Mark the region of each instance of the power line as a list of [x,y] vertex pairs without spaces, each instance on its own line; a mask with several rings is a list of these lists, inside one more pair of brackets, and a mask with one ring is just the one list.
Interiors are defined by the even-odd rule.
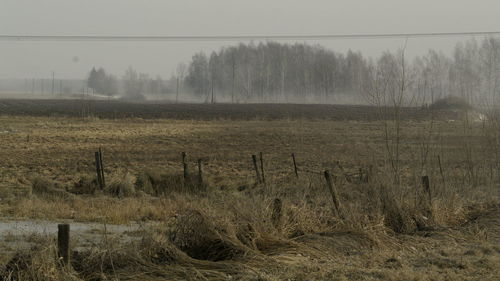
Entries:
[[251,35],[199,36],[123,36],[91,35],[0,35],[0,41],[150,41],[148,42],[157,41],[234,41],[257,40],[302,40],[306,41],[313,40],[357,39],[402,38],[435,37],[449,37],[472,36],[487,36],[500,35],[500,31],[480,31],[478,32],[451,32],[429,33],[398,33],[376,34],[328,34],[306,35]]

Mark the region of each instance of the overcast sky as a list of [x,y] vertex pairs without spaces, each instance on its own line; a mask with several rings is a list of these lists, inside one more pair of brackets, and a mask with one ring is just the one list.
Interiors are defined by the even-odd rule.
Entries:
[[[0,0],[0,35],[179,35],[291,35],[451,32],[474,31],[500,31],[500,1],[496,0],[331,0],[309,0],[305,1],[287,0],[77,0]],[[0,78],[42,78],[51,76],[51,72],[55,71],[57,77],[68,78],[83,78],[92,66],[102,66],[114,74],[121,75],[128,66],[132,66],[139,71],[169,77],[178,62],[189,60],[193,53],[200,51],[210,52],[224,45],[233,44],[238,42],[22,42],[0,41]],[[335,51],[344,52],[349,49],[362,51],[366,56],[376,56],[386,50],[395,50],[404,45],[404,39],[358,39],[354,40],[334,40],[315,42]],[[449,53],[457,41],[465,40],[470,37],[437,38],[424,38],[410,39],[407,46],[409,55],[424,54],[430,47]]]

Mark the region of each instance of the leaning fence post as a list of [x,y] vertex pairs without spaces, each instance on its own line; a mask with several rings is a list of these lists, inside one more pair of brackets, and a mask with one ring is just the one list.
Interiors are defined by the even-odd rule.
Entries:
[[341,217],[340,207],[340,203],[338,197],[332,178],[331,174],[327,169],[326,171],[325,169],[324,174],[326,180],[327,186],[331,195],[334,207],[335,212],[338,217]]
[[101,190],[105,189],[104,188],[102,178],[102,174],[100,164],[100,159],[99,152],[95,152],[95,159],[96,171],[98,184]]
[[252,159],[254,167],[256,173],[257,183],[260,183],[261,181],[261,179],[259,171],[257,162],[257,158],[256,155],[252,155]]
[[102,149],[100,147],[99,150],[99,158],[101,174],[101,178],[103,187],[107,186],[106,185],[104,170],[102,153]]
[[293,152],[291,155],[293,160],[294,170],[295,174],[297,178],[299,177],[298,172],[297,164],[296,163],[295,155]]
[[198,169],[199,175],[198,179],[199,181],[199,185],[202,186],[203,184],[203,166],[202,159],[198,159]]
[[446,184],[443,170],[441,160],[440,155],[437,156],[440,171],[441,179],[442,177],[443,186],[446,186]]
[[263,158],[263,154],[264,153],[260,152],[260,159],[261,171],[262,181],[265,185],[266,181],[265,178],[264,165]]
[[63,265],[66,266],[70,264],[70,231],[70,225],[68,224],[59,224],[58,227],[58,258],[63,261],[62,262]]
[[186,152],[182,152],[182,156],[183,170],[183,176],[185,180],[187,180],[189,176],[187,161],[187,156]]

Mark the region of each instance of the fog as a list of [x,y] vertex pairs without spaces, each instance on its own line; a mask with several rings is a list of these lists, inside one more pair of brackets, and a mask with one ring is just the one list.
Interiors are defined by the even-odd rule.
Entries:
[[[192,0],[178,1],[149,0],[145,1],[119,0],[98,1],[55,0],[0,0],[0,34],[19,35],[249,35],[336,34],[403,33],[430,32],[490,31],[500,29],[498,14],[500,3],[492,0],[472,1],[440,0],[408,1],[392,0],[370,1],[302,1],[292,0],[266,1],[262,0],[252,1],[219,0],[209,1]],[[1,41],[0,46],[0,78],[49,78],[53,70],[60,78],[82,78],[92,66],[101,66],[120,76],[129,65],[152,75],[169,76],[180,61],[188,61],[195,52],[202,51],[209,52],[224,45],[239,42],[140,42],[9,42]],[[395,50],[404,44],[404,39],[377,40],[338,40],[315,42],[335,51],[344,52],[349,49],[358,50],[368,56],[376,56],[387,49]],[[408,41],[408,54],[423,54],[429,47],[449,52],[457,41],[467,38],[419,38]]]
[[[113,0],[104,1],[48,0],[44,1],[12,0],[0,0],[0,35],[40,35],[191,36],[224,36],[228,35],[251,36],[336,34],[370,34],[500,31],[500,20],[497,12],[500,8],[500,2],[491,0],[475,1],[404,1],[392,0],[370,1],[241,1],[222,0],[208,1],[151,1]],[[159,77],[165,81],[170,80],[170,93],[179,91],[176,85],[176,68],[179,63],[189,64],[195,54],[201,52],[209,55],[213,52],[219,52],[222,47],[237,46],[241,43],[250,44],[268,43],[248,40],[243,42],[227,41],[110,42],[10,41],[0,41],[0,91],[13,92],[51,93],[68,91],[84,93],[89,90],[77,85],[84,83],[93,67],[101,68],[120,81],[129,68],[152,79]],[[405,45],[405,56],[410,60],[427,54],[430,48],[452,58],[457,42],[470,41],[471,35],[453,37],[313,40],[303,41],[285,40],[277,43],[286,44],[306,43],[311,46],[319,44],[326,50],[345,55],[350,50],[361,53],[365,60],[376,60],[387,51],[395,53]],[[219,94],[219,100],[228,100],[227,94]],[[475,38],[480,42],[485,37],[479,36]],[[304,102],[309,102],[307,98],[298,98]],[[51,81],[53,77],[56,81],[53,87]],[[337,94],[337,103],[342,98]],[[311,102],[319,102],[315,97]],[[245,101],[255,100],[249,97]]]

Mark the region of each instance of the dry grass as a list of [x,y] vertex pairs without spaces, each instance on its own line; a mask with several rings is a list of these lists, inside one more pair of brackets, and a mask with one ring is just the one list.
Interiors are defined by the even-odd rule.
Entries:
[[[354,280],[473,280],[478,276],[491,280],[499,272],[495,265],[499,261],[500,251],[498,247],[499,219],[498,206],[481,205],[474,208],[479,216],[473,219],[471,210],[465,212],[465,223],[453,224],[452,228],[433,225],[434,229],[421,230],[408,235],[397,235],[385,226],[383,211],[379,210],[369,218],[360,219],[359,214],[350,216],[343,221],[332,219],[330,207],[327,200],[321,200],[325,193],[312,198],[319,204],[302,204],[295,202],[298,198],[284,197],[282,224],[277,228],[271,221],[273,196],[262,196],[259,191],[245,194],[196,196],[175,193],[167,198],[162,198],[166,210],[161,225],[147,233],[140,242],[121,243],[109,241],[74,253],[71,273],[62,269],[55,261],[55,247],[52,241],[40,241],[41,248],[34,249],[13,260],[6,268],[6,275],[20,276],[22,280],[123,280]],[[349,214],[361,208],[362,202],[345,206]]]
[[[1,117],[0,126],[9,127],[14,133],[0,135],[7,149],[0,151],[3,181],[0,185],[0,213],[5,216],[26,219],[67,219],[108,223],[125,223],[133,221],[154,221],[162,223],[160,227],[153,229],[139,242],[116,243],[108,242],[75,253],[71,271],[61,269],[54,258],[53,240],[40,241],[40,246],[12,260],[5,268],[6,280],[243,280],[473,280],[479,278],[492,281],[499,273],[495,266],[500,260],[499,178],[495,146],[491,146],[491,134],[484,134],[482,124],[436,121],[432,132],[428,133],[428,123],[407,120],[403,123],[401,184],[394,184],[385,154],[380,122],[304,120],[244,121],[196,121],[128,119],[83,121],[72,119],[17,117]],[[332,202],[320,171],[332,169],[341,204],[343,219],[332,215]],[[94,175],[93,152],[99,147],[103,147],[107,186],[104,191],[98,190]],[[250,156],[263,151],[267,184],[256,184]],[[199,158],[205,159],[205,186],[197,186],[195,162]],[[182,177],[180,151],[188,151],[191,176],[186,182]],[[425,174],[431,178],[432,202],[428,203],[419,178]],[[300,171],[300,179],[294,176],[290,152],[296,153]]]

